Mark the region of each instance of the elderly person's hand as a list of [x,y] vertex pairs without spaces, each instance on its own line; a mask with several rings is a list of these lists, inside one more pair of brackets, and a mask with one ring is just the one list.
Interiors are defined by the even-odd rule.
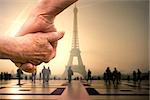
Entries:
[[39,0],[39,1],[36,6],[33,10],[24,24],[20,30],[17,35],[23,35],[31,33],[42,32],[46,33],[47,32],[52,32],[56,31],[55,27],[54,26],[54,20],[57,15],[65,9],[72,4],[78,0]]
[[[55,55],[55,51],[52,45],[51,46],[51,42],[56,41],[57,41],[63,37],[64,33],[62,32],[52,32],[44,34],[40,32],[39,32],[35,34],[27,34],[23,36],[16,37],[0,36],[0,58],[3,59],[10,59],[17,64],[18,67],[20,67],[19,64],[22,65],[20,64],[24,63],[22,64],[27,63],[28,66],[30,66],[29,62],[35,65],[37,65],[43,62],[47,62],[52,59]],[[32,70],[29,70],[29,71],[21,67],[23,70],[28,72],[32,72],[34,68],[29,68]]]
[[[66,8],[78,0],[39,0],[39,1],[34,9],[27,20],[26,21],[18,33],[17,36],[20,36],[25,35],[31,33],[36,33],[41,32],[45,34],[45,33],[52,32],[56,32],[56,29],[54,25],[54,20],[56,16],[57,15],[61,12]],[[33,71],[35,67],[34,63],[30,62],[24,63],[25,64],[21,63],[15,63],[15,60],[14,62],[15,64],[22,69],[27,72],[31,72]],[[58,40],[51,42],[51,46],[53,47],[53,55],[54,57],[56,53],[57,41]],[[52,55],[51,53],[50,55]]]

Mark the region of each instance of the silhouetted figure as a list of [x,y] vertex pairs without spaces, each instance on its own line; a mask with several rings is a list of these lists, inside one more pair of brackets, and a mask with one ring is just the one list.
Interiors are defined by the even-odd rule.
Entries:
[[48,66],[47,73],[47,82],[49,82],[49,78],[51,74],[51,71],[49,67]]
[[6,72],[4,72],[4,80],[6,80]]
[[118,72],[116,68],[114,68],[114,70],[112,74],[114,87],[117,87],[118,83]]
[[130,80],[130,76],[128,74],[127,79],[129,83]]
[[136,80],[137,78],[136,73],[137,72],[133,71],[133,80],[134,84],[136,84]]
[[17,69],[17,71],[18,83],[17,85],[22,85],[20,84],[21,80],[21,76],[23,73],[21,69]]
[[39,80],[41,80],[41,71],[39,74]]
[[33,73],[32,74],[32,82],[35,83],[37,70],[35,69]]
[[106,76],[107,78],[106,72],[104,72],[103,76],[103,80],[105,81],[106,84]]
[[99,76],[96,78],[99,80],[101,80],[101,77]]
[[73,72],[71,68],[71,65],[68,69],[68,82],[71,83]]
[[54,80],[56,80],[56,76],[54,76]]
[[111,80],[112,75],[111,77],[112,74],[111,71],[109,67],[107,67],[106,72],[106,85],[108,81],[109,85],[112,83],[110,82]]
[[118,75],[118,83],[121,82],[121,72],[119,70]]
[[11,74],[8,74],[8,78],[9,80],[13,77],[12,76]]
[[141,75],[142,74],[140,70],[138,68],[137,75],[137,81],[140,86],[142,80]]
[[91,74],[92,74],[90,70],[88,68],[88,75],[87,73],[88,78],[87,76],[87,83],[89,80],[91,84],[92,79],[91,81]]
[[1,80],[5,79],[4,78],[4,74],[5,73],[1,72]]
[[43,78],[43,83],[45,83],[46,79],[46,75],[47,71],[44,65],[42,70]]
[[43,83],[48,82],[49,82],[49,76],[51,73],[51,71],[48,66],[48,69],[45,68],[45,65],[42,70],[43,78]]
[[25,79],[26,81],[28,78],[26,74]]

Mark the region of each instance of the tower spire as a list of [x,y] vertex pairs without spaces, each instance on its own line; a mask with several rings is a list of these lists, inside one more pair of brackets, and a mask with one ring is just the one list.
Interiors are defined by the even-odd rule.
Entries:
[[72,48],[79,48],[79,44],[78,35],[78,24],[77,19],[78,21],[77,17],[78,9],[76,6],[76,3],[74,8],[73,12],[74,10],[74,15],[73,28],[73,35]]

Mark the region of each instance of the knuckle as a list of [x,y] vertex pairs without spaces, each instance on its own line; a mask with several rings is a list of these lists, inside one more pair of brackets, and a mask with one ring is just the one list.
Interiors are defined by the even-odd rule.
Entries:
[[48,52],[52,52],[53,49],[52,46],[47,46],[47,50]]
[[48,60],[43,61],[46,63],[47,63],[50,61]]
[[42,62],[41,61],[37,61],[35,65],[40,65]]
[[44,62],[47,63],[50,61],[50,56],[49,55],[45,55]]
[[32,60],[31,63],[35,65],[38,65],[42,63],[42,61],[37,59],[36,60]]
[[56,50],[54,50],[50,45],[48,48],[49,50],[44,53],[43,58],[43,62],[47,63],[56,56]]

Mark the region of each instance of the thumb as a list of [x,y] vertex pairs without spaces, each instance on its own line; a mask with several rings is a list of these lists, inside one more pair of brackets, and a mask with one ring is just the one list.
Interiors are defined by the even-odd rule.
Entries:
[[50,42],[54,42],[61,39],[64,35],[64,32],[49,32],[47,35],[46,33],[48,41]]
[[30,63],[27,63],[23,64],[19,67],[24,71],[30,73],[34,72],[34,71],[36,68],[36,66]]

